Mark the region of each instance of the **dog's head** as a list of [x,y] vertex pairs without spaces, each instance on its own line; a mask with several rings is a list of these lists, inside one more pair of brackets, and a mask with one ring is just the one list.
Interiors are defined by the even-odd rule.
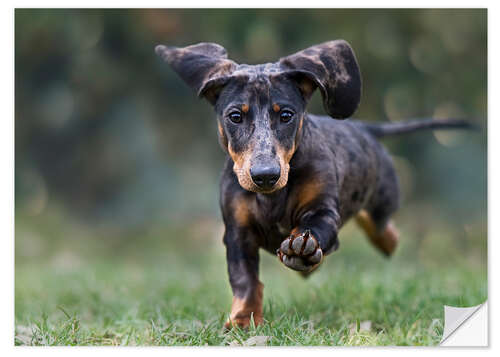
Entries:
[[187,84],[197,91],[199,96],[205,98],[214,105],[218,120],[219,138],[222,146],[229,154],[234,162],[233,169],[241,186],[245,189],[253,192],[270,193],[284,187],[288,182],[289,163],[299,144],[307,102],[317,87],[321,92],[325,109],[332,118],[343,119],[351,116],[357,108],[361,95],[361,78],[359,68],[352,48],[343,39],[314,46],[279,60],[278,62],[258,65],[238,64],[227,58],[227,51],[219,45],[211,43],[202,43],[182,48],[170,47],[160,45],[156,47],[156,53],[169,63]]

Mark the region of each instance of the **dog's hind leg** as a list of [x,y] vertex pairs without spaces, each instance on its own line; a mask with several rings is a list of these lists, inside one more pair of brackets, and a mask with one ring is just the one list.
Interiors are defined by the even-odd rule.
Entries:
[[399,233],[394,226],[394,224],[390,220],[386,223],[384,228],[379,229],[369,213],[365,210],[361,210],[356,216],[356,220],[358,224],[364,231],[373,245],[387,256],[392,255],[396,248],[399,241]]
[[396,248],[399,240],[399,233],[396,229],[390,218],[399,206],[399,185],[397,177],[390,158],[385,152],[382,151],[377,185],[365,208],[358,212],[356,219],[357,223],[364,231],[373,245],[387,256],[392,255]]

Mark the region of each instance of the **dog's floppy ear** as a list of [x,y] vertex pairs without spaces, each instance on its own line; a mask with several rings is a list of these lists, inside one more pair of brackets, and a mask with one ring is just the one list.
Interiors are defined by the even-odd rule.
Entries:
[[195,90],[200,97],[205,97],[210,103],[214,104],[217,99],[218,92],[222,88],[237,65],[236,63],[228,59],[226,50],[220,45],[213,43],[201,43],[182,48],[160,45],[156,46],[155,52],[172,67],[189,86]]
[[288,72],[300,80],[299,85],[306,98],[312,94],[316,87],[320,89],[323,99],[325,110],[333,118],[343,119],[352,115],[357,108],[361,97],[361,76],[358,64],[351,46],[345,40],[334,40],[313,46],[289,56],[280,59],[279,63],[285,73]]

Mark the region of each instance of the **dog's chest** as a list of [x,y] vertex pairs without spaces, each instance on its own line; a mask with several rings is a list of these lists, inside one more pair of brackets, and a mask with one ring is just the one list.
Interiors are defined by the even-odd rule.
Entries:
[[292,228],[292,223],[289,218],[291,215],[287,214],[286,205],[286,201],[285,197],[261,197],[257,197],[256,202],[256,206],[257,212],[256,216],[261,232],[265,238],[264,245],[266,249],[273,249],[276,247],[289,235]]
[[273,254],[274,254],[281,244],[283,240],[285,240],[290,234],[291,228],[288,226],[279,222],[271,225],[266,229],[264,233],[265,241],[261,243],[262,248],[263,248]]

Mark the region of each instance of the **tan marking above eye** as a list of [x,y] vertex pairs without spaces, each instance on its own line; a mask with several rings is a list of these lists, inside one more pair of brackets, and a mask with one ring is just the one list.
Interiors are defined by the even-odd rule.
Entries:
[[243,104],[241,110],[242,108],[242,112],[244,113],[247,113],[249,110],[249,106],[247,104]]
[[280,106],[277,104],[273,104],[273,111],[275,112],[279,112],[280,110]]

